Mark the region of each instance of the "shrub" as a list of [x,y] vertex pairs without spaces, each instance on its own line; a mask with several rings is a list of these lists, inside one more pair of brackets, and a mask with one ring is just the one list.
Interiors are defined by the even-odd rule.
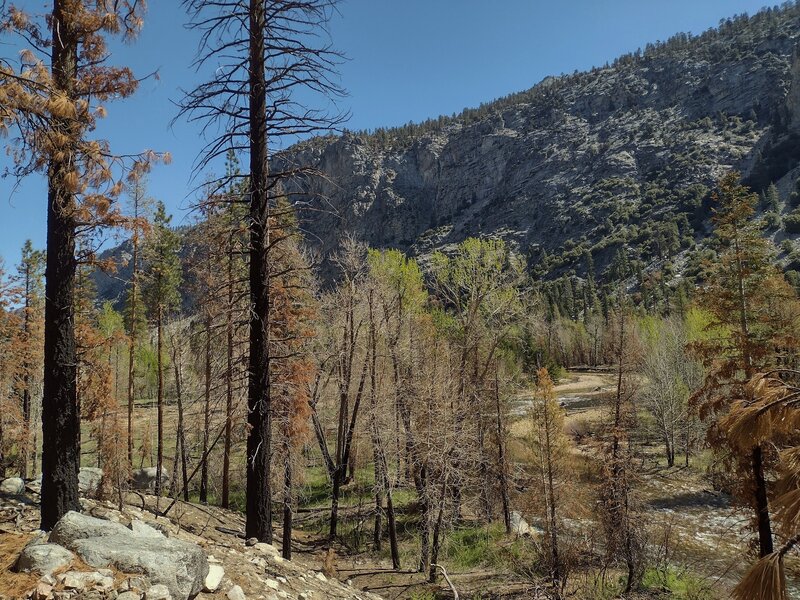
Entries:
[[792,212],[783,219],[784,224],[784,228],[787,233],[800,233],[800,209],[796,209]]

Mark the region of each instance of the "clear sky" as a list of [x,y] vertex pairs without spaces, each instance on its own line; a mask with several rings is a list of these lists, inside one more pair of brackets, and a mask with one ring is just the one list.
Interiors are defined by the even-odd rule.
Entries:
[[[332,25],[333,44],[349,58],[340,68],[341,83],[349,95],[339,102],[352,115],[347,127],[354,130],[396,125],[456,112],[506,94],[529,88],[546,76],[587,69],[680,31],[699,33],[719,23],[719,19],[743,12],[754,13],[765,4],[760,0],[505,0],[344,0]],[[191,67],[197,44],[196,34],[183,28],[186,19],[178,0],[150,0],[145,29],[133,45],[115,46],[111,64],[129,64],[139,76],[158,70],[159,78],[145,81],[134,98],[107,104],[109,115],[98,129],[98,134],[109,139],[115,152],[132,152],[150,148],[173,153],[173,164],[156,167],[150,177],[149,194],[164,201],[175,216],[173,224],[190,222],[189,207],[193,201],[192,164],[201,145],[197,127],[181,122],[170,128],[181,88],[191,88],[197,77]],[[30,237],[38,248],[45,245],[46,197],[43,179],[35,175],[17,187],[10,179],[0,179],[0,253],[9,269],[18,261],[21,245]],[[12,0],[14,4],[32,13],[45,13],[52,3],[45,0]],[[0,42],[0,55],[10,56],[18,49]]]

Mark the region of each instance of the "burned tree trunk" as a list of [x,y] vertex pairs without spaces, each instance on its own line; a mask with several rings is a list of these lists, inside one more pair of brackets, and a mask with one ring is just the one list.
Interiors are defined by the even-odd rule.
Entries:
[[[70,146],[71,151],[51,158],[48,170],[48,200],[44,351],[44,378],[42,420],[43,437],[48,441],[44,445],[42,456],[41,527],[49,531],[66,512],[81,509],[78,497],[78,472],[80,464],[80,414],[77,393],[77,363],[74,324],[75,283],[77,264],[75,255],[76,229],[74,214],[76,199],[67,180],[73,169],[74,149]],[[74,99],[78,54],[78,39],[67,14],[71,3],[64,0],[55,0],[52,17],[52,73],[54,86],[68,98]],[[77,137],[77,125],[74,120],[56,118],[55,129],[74,141]]]

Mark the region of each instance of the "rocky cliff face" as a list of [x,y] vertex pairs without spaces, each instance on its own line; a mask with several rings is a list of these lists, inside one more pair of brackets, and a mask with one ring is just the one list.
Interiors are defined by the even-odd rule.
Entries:
[[678,244],[702,237],[709,189],[724,171],[738,168],[757,189],[788,175],[797,164],[795,129],[800,123],[800,66],[794,52],[800,33],[800,8],[788,8],[730,21],[696,38],[683,35],[590,72],[546,79],[531,89],[455,117],[399,129],[313,140],[291,149],[292,160],[320,169],[327,176],[300,190],[325,198],[329,213],[316,213],[307,226],[325,253],[334,250],[343,233],[351,234],[375,247],[396,247],[420,255],[476,235],[501,236],[537,262],[543,254],[565,256],[561,266],[567,267],[589,251],[601,267],[618,247],[640,245],[647,255],[657,231],[677,228]]

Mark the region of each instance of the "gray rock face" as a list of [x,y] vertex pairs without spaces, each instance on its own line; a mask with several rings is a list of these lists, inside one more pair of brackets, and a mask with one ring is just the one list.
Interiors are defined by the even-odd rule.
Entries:
[[[691,186],[712,186],[727,169],[736,168],[747,177],[759,173],[758,152],[763,151],[766,164],[768,151],[800,129],[800,68],[792,53],[800,37],[800,11],[781,14],[772,31],[762,22],[749,23],[714,36],[668,47],[587,72],[548,78],[532,88],[457,117],[421,126],[400,128],[371,135],[351,133],[304,142],[286,152],[292,162],[316,167],[327,175],[301,187],[298,182],[293,191],[311,191],[309,199],[324,197],[334,208],[313,216],[307,226],[325,256],[334,251],[345,232],[377,248],[393,247],[422,256],[477,235],[505,238],[523,254],[543,248],[550,254],[568,252],[567,242],[591,248],[599,268],[617,251],[608,242],[617,226],[662,219],[668,210],[693,216],[698,207],[681,198]],[[776,181],[791,170],[791,165],[768,175]],[[574,256],[574,266],[580,270],[580,250]]]
[[38,544],[31,544],[24,548],[18,559],[16,567],[18,571],[29,572],[37,572],[43,575],[48,575],[52,573],[56,570],[69,564],[74,560],[75,555],[65,548],[59,545],[51,543],[42,543]]
[[19,495],[24,493],[25,489],[25,482],[20,478],[14,477],[3,479],[0,483],[0,493],[8,495]]
[[161,533],[145,524],[137,525],[133,531],[119,524],[76,513],[71,511],[57,523],[50,536],[50,541],[64,546],[75,552],[84,562],[95,568],[112,566],[124,572],[145,574],[152,584],[165,586],[174,600],[184,600],[197,594],[202,590],[209,567],[204,552],[196,545],[179,540],[164,537]]
[[[132,474],[132,482],[134,489],[140,490],[153,491],[155,490],[157,478],[157,467],[148,467],[146,468],[134,470]],[[170,478],[166,470],[162,468],[161,475],[161,482],[162,488],[169,484]]]

